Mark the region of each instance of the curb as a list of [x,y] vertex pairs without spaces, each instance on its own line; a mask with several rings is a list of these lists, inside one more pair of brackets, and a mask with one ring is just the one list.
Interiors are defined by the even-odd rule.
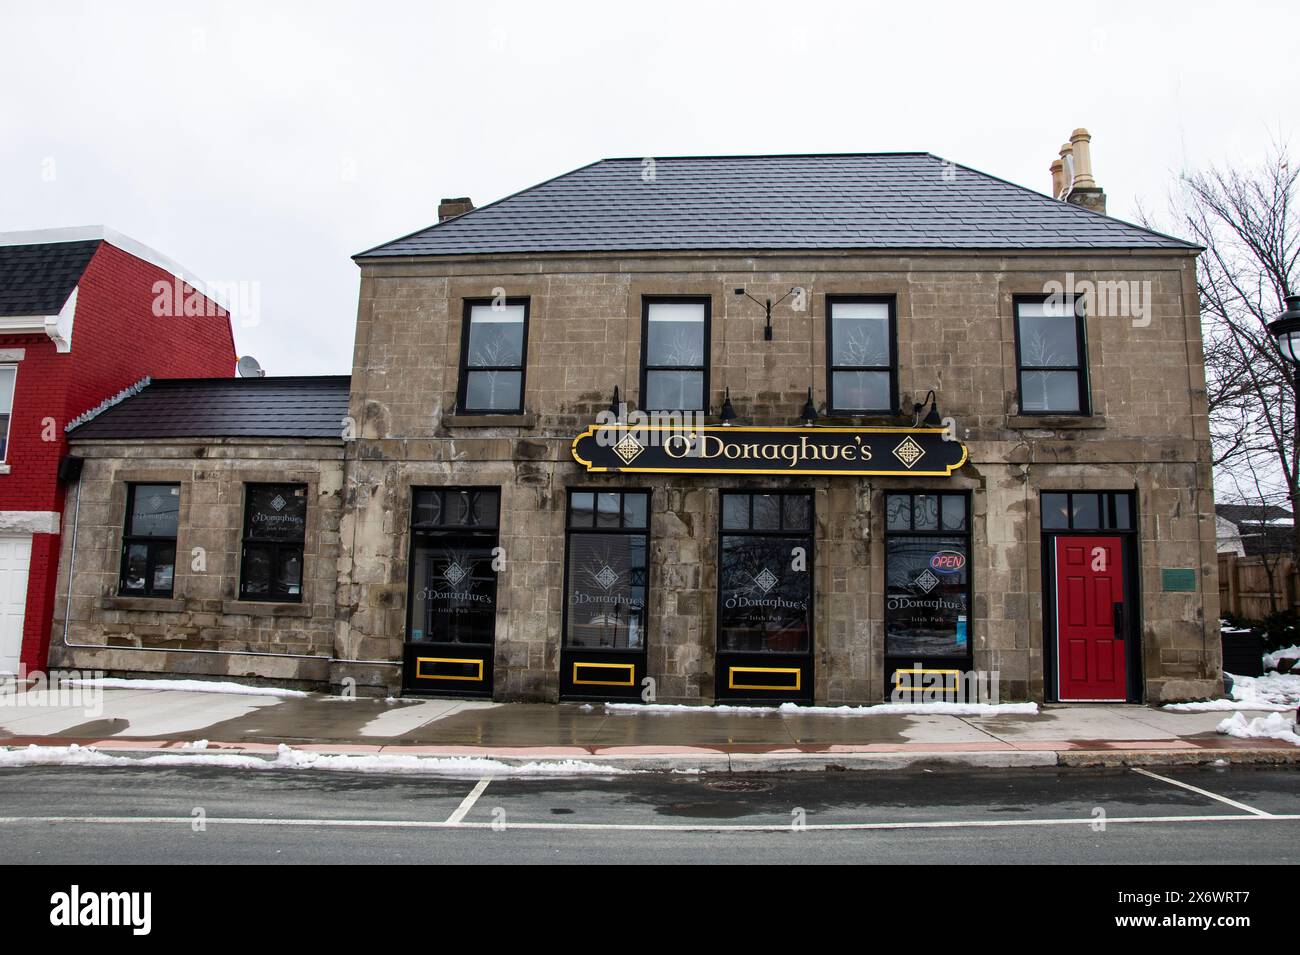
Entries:
[[[510,767],[580,761],[625,772],[652,773],[731,773],[883,771],[1033,768],[1087,769],[1138,766],[1191,766],[1218,763],[1246,766],[1300,766],[1300,748],[1208,748],[1192,750],[1094,750],[912,751],[822,754],[794,753],[632,754],[538,755],[453,752],[424,752],[414,758],[422,760],[482,759]],[[100,752],[135,759],[171,755],[191,756],[199,760],[224,756],[243,756],[273,763],[278,753],[269,747],[248,748],[232,745],[198,751],[141,746],[91,747]],[[328,748],[292,747],[296,752],[317,752],[329,756],[348,755]],[[26,746],[0,745],[0,752],[24,750]],[[450,772],[446,775],[465,776],[466,772]],[[583,775],[600,775],[587,770]]]

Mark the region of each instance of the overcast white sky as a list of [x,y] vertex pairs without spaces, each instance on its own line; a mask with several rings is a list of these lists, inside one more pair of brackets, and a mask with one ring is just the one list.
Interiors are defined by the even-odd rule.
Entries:
[[1092,130],[1094,170],[1114,215],[1131,219],[1137,203],[1160,208],[1177,171],[1207,164],[1253,163],[1275,139],[1290,140],[1297,115],[1296,41],[1300,4],[1289,2],[1159,3],[783,2],[530,2],[88,3],[0,0],[0,231],[103,223],[158,249],[209,281],[258,283],[261,322],[236,329],[239,352],[255,355],[272,374],[343,373],[349,371],[358,278],[351,254],[435,222],[439,197],[469,195],[479,205],[605,156],[924,150],[1040,190],[1049,184],[1048,165],[1075,126]]

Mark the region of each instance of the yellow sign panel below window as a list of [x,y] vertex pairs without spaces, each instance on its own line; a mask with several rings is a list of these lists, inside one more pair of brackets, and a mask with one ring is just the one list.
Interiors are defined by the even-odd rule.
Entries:
[[[416,679],[482,682],[484,677],[484,663],[482,659],[473,658],[416,657]],[[425,663],[435,664],[440,663],[445,663],[476,667],[476,675],[472,676],[464,675],[449,675],[423,672],[422,668]]]
[[[900,693],[910,693],[933,692],[956,693],[960,687],[962,676],[962,671],[954,669],[932,669],[914,668],[896,670],[894,674],[894,682],[895,690]],[[952,677],[952,684],[939,687],[925,686],[921,678],[922,674],[938,674]],[[902,686],[904,673],[911,675],[909,681],[912,685],[906,687]]]
[[[728,688],[732,690],[757,690],[787,692],[801,691],[802,670],[798,668],[746,667],[733,667],[728,667]],[[776,685],[741,683],[737,683],[737,675],[742,673],[755,674],[793,674],[793,685]]]
[[[573,665],[572,681],[574,685],[610,686],[630,687],[635,686],[635,665],[631,663],[611,663],[579,662],[575,661]],[[626,679],[579,679],[579,669],[597,669],[605,671],[613,671],[622,670],[626,671]],[[613,672],[593,675],[615,677]]]

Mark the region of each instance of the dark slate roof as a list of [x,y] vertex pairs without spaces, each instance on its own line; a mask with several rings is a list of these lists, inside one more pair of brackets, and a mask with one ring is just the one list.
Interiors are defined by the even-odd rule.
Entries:
[[1292,516],[1291,512],[1284,507],[1272,504],[1245,505],[1218,504],[1215,508],[1217,516],[1221,517],[1234,523],[1290,520]]
[[42,316],[58,314],[76,286],[99,245],[99,240],[0,246],[0,316]]
[[214,379],[160,379],[69,432],[69,439],[141,439],[247,437],[322,438],[342,439],[343,419],[348,413],[350,376],[344,376],[279,377]]
[[655,158],[653,182],[644,181],[645,159],[604,159],[481,208],[359,254],[359,260],[382,257],[514,253],[677,250],[940,249],[1196,249],[1194,245],[1066,203],[926,153]]

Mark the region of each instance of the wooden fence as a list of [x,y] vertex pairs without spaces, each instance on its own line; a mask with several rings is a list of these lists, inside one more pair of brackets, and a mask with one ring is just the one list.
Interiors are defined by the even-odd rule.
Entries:
[[1300,577],[1290,556],[1282,555],[1241,557],[1231,554],[1218,554],[1221,613],[1230,613],[1247,620],[1261,620],[1271,613],[1288,609],[1300,609]]

